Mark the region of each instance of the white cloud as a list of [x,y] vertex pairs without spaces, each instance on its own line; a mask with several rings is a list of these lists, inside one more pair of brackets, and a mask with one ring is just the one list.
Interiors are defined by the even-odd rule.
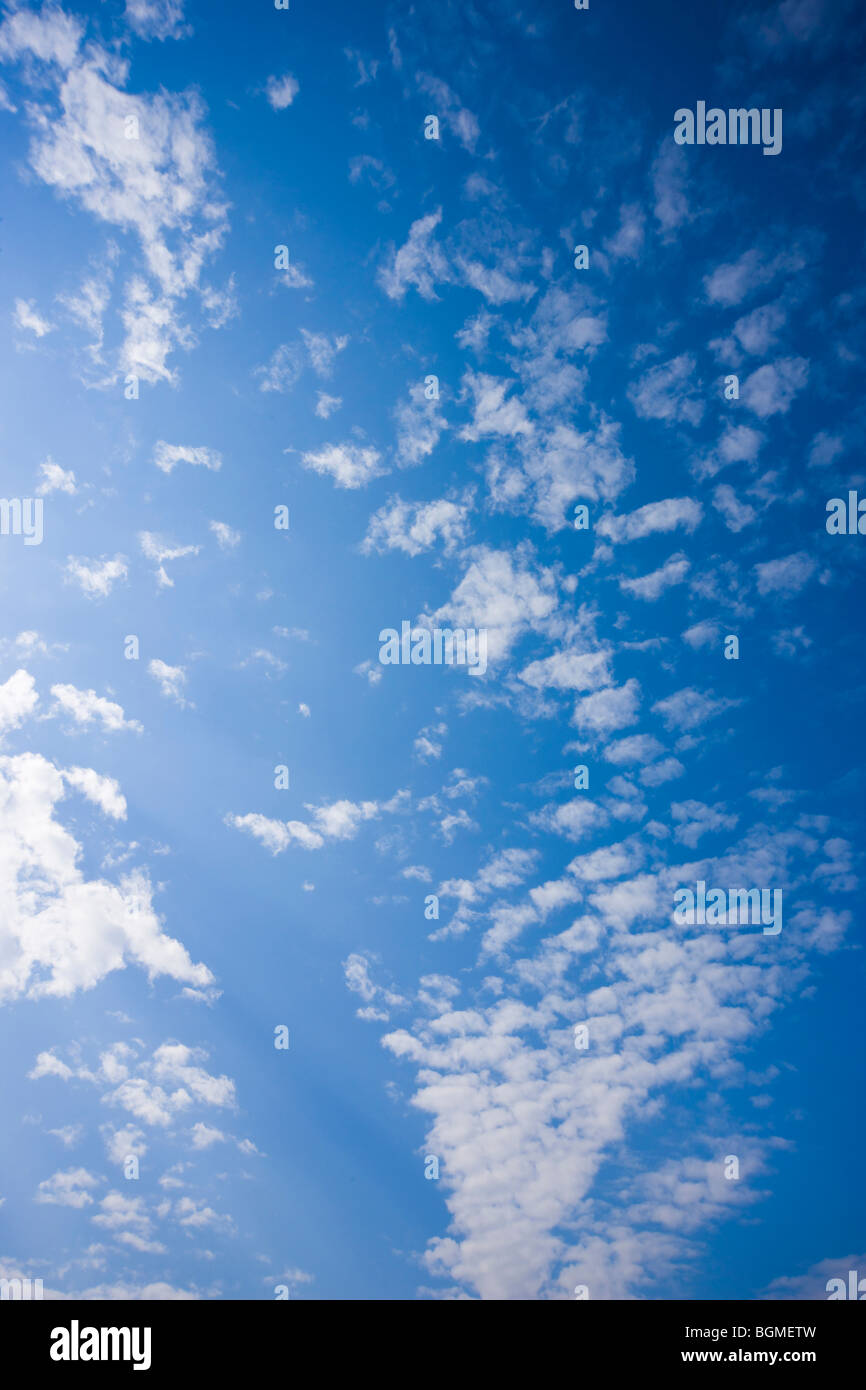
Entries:
[[643,418],[660,420],[670,423],[687,422],[697,427],[703,417],[704,405],[700,389],[700,381],[696,379],[696,362],[690,354],[683,353],[665,363],[649,368],[637,382],[629,386],[627,394],[637,414]]
[[636,721],[640,704],[640,686],[636,678],[631,678],[621,687],[607,687],[583,698],[576,703],[572,720],[582,733],[594,736],[605,736]]
[[394,411],[396,430],[395,455],[398,466],[402,468],[416,467],[432,454],[442,432],[446,427],[446,422],[435,399],[427,400],[424,385],[419,384],[411,388],[409,400],[399,402]]
[[813,576],[817,568],[817,561],[806,552],[798,552],[782,558],[754,565],[758,590],[761,595],[778,594],[783,598],[792,596],[800,591]]
[[321,391],[317,393],[317,401],[315,409],[315,413],[318,418],[327,419],[342,406],[342,398],[329,395]]
[[88,598],[96,598],[107,597],[116,583],[127,578],[128,568],[126,557],[118,554],[112,559],[103,558],[99,561],[69,556],[65,570],[66,581],[77,583]]
[[148,669],[150,675],[158,682],[162,694],[167,698],[171,699],[182,708],[188,707],[188,703],[184,696],[183,692],[187,679],[186,670],[182,667],[173,667],[159,659],[154,659],[149,662]]
[[266,91],[268,101],[274,111],[281,111],[291,106],[299,90],[299,82],[290,74],[286,74],[280,78],[270,76],[267,81]]
[[281,853],[292,843],[297,843],[306,849],[319,849],[324,843],[324,838],[303,822],[295,821],[284,822],[271,819],[257,813],[249,813],[244,815],[228,815],[225,819],[226,824],[249,833],[267,848],[274,855]]
[[11,729],[17,728],[34,712],[39,699],[33,678],[24,668],[20,668],[0,686],[0,735]]
[[[38,14],[28,10],[12,12],[0,27],[0,56],[22,60],[22,72],[35,88],[26,112],[33,134],[29,152],[30,169],[42,182],[110,226],[137,235],[143,254],[143,272],[131,275],[123,288],[125,337],[116,368],[155,381],[176,379],[166,360],[175,347],[191,348],[196,336],[179,315],[183,300],[196,293],[210,322],[216,321],[211,310],[217,293],[201,281],[205,264],[221,247],[227,231],[226,207],[219,192],[212,141],[202,127],[204,107],[192,87],[182,95],[162,90],[154,95],[124,90],[129,74],[129,62],[93,41],[82,49],[83,24],[50,7]],[[132,0],[129,20],[146,38],[179,34],[179,7],[170,0]],[[50,66],[36,70],[26,62],[32,54]],[[115,384],[116,369],[99,385]]]
[[121,793],[119,783],[113,778],[102,776],[91,769],[79,767],[64,770],[63,775],[68,785],[78,790],[89,800],[99,807],[103,813],[115,819],[126,819],[127,805],[125,797]]
[[[63,998],[95,986],[107,975],[135,962],[151,976],[168,975],[179,982],[205,988],[213,983],[211,972],[203,965],[193,963],[182,944],[166,935],[151,902],[152,889],[145,872],[128,873],[117,885],[104,879],[87,879],[82,869],[82,847],[55,817],[55,806],[65,798],[64,772],[37,754],[30,753],[0,760],[0,858],[6,867],[0,890],[0,917],[3,921],[6,946],[0,968],[0,998]],[[112,779],[98,779],[86,769],[72,769],[70,779],[112,816],[120,811],[120,793]],[[37,880],[41,888],[37,896],[30,885]]]
[[391,550],[399,550],[410,556],[415,556],[434,547],[439,540],[443,554],[451,554],[466,541],[471,500],[469,495],[460,502],[442,498],[428,503],[406,503],[398,496],[394,496],[371,517],[361,549],[366,554]]
[[280,344],[274,351],[268,363],[256,368],[254,374],[262,378],[259,389],[263,392],[277,392],[286,393],[292,390],[303,372],[303,359],[300,346],[296,344]]
[[183,0],[126,0],[125,13],[127,21],[140,38],[147,40],[155,38],[161,40],[168,38],[182,38],[191,33],[191,29],[183,24],[184,10]]
[[668,589],[684,581],[690,569],[690,562],[682,553],[669,557],[663,566],[647,575],[636,579],[619,578],[618,582],[620,589],[644,601],[655,601]]
[[80,1209],[93,1203],[93,1198],[90,1194],[91,1190],[99,1185],[99,1180],[84,1168],[79,1168],[56,1173],[50,1178],[39,1184],[34,1200],[39,1203],[67,1206]]
[[468,369],[463,377],[462,400],[471,398],[473,410],[473,422],[459,431],[459,437],[473,442],[490,435],[497,435],[509,437],[531,434],[533,427],[521,402],[516,398],[506,399],[507,393],[513,382]]
[[463,552],[468,568],[450,598],[437,610],[421,619],[426,627],[444,626],[483,629],[488,633],[488,655],[490,660],[504,659],[521,636],[531,630],[544,630],[558,607],[554,572],[532,565],[529,553],[522,551],[493,550],[485,546],[475,546]]
[[750,505],[739,500],[733,488],[727,484],[721,484],[716,487],[713,497],[713,505],[722,515],[729,530],[736,533],[753,523],[757,516],[755,509]]
[[617,516],[610,514],[602,516],[596,527],[596,533],[615,543],[639,539],[654,533],[667,533],[680,526],[691,534],[702,520],[703,510],[699,502],[691,498],[670,498],[662,501],[648,504],[629,514]]
[[13,320],[16,326],[23,331],[33,333],[39,340],[53,330],[54,325],[38,313],[32,300],[28,301],[18,298],[15,302]]
[[192,1147],[197,1150],[205,1149],[216,1143],[225,1141],[226,1137],[224,1133],[215,1127],[206,1124],[198,1121],[191,1130]]
[[398,250],[391,249],[388,262],[380,268],[377,279],[389,298],[399,300],[404,297],[409,286],[414,286],[424,300],[436,300],[435,285],[437,281],[446,282],[452,278],[446,257],[433,236],[442,219],[441,208],[413,222],[406,243]]
[[741,397],[745,404],[763,419],[776,414],[787,413],[795,397],[806,385],[809,374],[809,364],[804,358],[783,358],[772,364],[767,364],[759,368],[749,376],[742,386]]
[[735,706],[739,701],[723,698],[717,699],[710,695],[689,687],[683,689],[653,705],[653,711],[660,715],[668,729],[680,729],[691,731],[727,709]]
[[321,475],[330,475],[338,488],[355,489],[365,486],[374,478],[386,471],[380,467],[380,453],[373,447],[362,447],[348,442],[340,445],[327,445],[317,451],[304,452],[301,459],[302,466]]
[[195,447],[169,444],[161,440],[155,445],[153,461],[158,468],[169,475],[179,463],[184,462],[213,471],[219,471],[222,465],[222,459],[219,453],[206,447]]
[[94,690],[81,690],[70,684],[60,683],[51,686],[51,692],[57,703],[52,713],[65,713],[78,725],[88,727],[95,722],[100,724],[105,732],[116,732],[124,730],[142,732],[142,726],[138,721],[126,719],[123,708],[118,704],[97,695]]
[[235,549],[241,541],[241,533],[234,529],[226,523],[211,520],[209,524],[209,529],[215,536],[220,547],[225,550]]
[[325,334],[310,332],[301,328],[301,335],[313,370],[320,377],[327,378],[332,374],[335,361],[338,354],[345,350],[349,342],[348,336],[338,336],[332,339]]
[[144,556],[155,563],[157,581],[161,587],[174,587],[174,582],[164,569],[164,562],[199,554],[201,547],[197,545],[180,545],[154,533],[145,531],[139,533],[139,543]]
[[75,495],[77,491],[74,471],[66,471],[52,460],[50,456],[40,465],[40,481],[37,485],[35,493],[39,496],[45,496],[56,491],[60,491],[69,495]]

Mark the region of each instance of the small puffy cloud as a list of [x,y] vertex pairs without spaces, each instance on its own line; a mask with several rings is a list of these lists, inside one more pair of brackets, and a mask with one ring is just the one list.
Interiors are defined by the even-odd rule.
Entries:
[[640,773],[640,781],[645,787],[652,788],[662,785],[683,775],[686,770],[676,757],[671,756],[642,769]]
[[377,278],[380,285],[390,299],[402,300],[410,286],[414,286],[421,297],[429,301],[437,299],[435,288],[436,282],[447,282],[452,278],[447,259],[434,235],[442,219],[441,208],[413,222],[406,243],[398,250],[392,248],[386,264],[380,268]]
[[832,463],[845,449],[844,439],[838,435],[832,435],[825,431],[819,431],[815,436],[811,444],[808,461],[808,467],[825,467]]
[[713,506],[723,517],[726,525],[732,532],[737,533],[754,522],[758,514],[752,506],[739,500],[732,486],[725,484],[721,484],[716,487],[713,497]]
[[640,701],[640,686],[636,678],[631,678],[621,687],[607,687],[585,697],[576,703],[572,721],[582,733],[601,737],[634,723],[638,716]]
[[127,803],[116,780],[96,773],[93,769],[74,767],[63,771],[64,778],[69,785],[79,791],[92,802],[100,807],[103,813],[115,819],[126,819]]
[[476,546],[463,553],[468,568],[451,596],[439,609],[423,618],[424,626],[443,626],[486,631],[490,660],[504,659],[514,644],[529,630],[544,630],[557,608],[556,582],[552,571],[533,565],[529,552],[491,549],[485,546]]
[[105,1127],[103,1134],[107,1152],[110,1160],[119,1165],[123,1164],[128,1156],[142,1157],[147,1151],[144,1132],[132,1123],[116,1130],[110,1126]]
[[191,1131],[191,1139],[193,1148],[199,1150],[205,1149],[216,1143],[225,1141],[226,1137],[221,1130],[202,1122],[196,1122]]
[[748,407],[763,419],[776,414],[787,413],[795,397],[806,385],[809,374],[809,364],[804,358],[783,358],[772,364],[767,364],[759,368],[746,379],[741,390],[741,398]]
[[274,855],[282,853],[293,843],[297,843],[304,849],[311,850],[321,848],[325,842],[323,836],[312,830],[305,823],[298,821],[283,822],[271,819],[257,813],[250,813],[243,815],[227,815],[224,822],[236,829],[249,833]]
[[668,729],[693,730],[725,710],[736,705],[738,701],[725,698],[716,698],[691,687],[687,687],[653,705],[653,711],[660,715]]
[[103,558],[97,561],[73,556],[68,557],[64,573],[66,582],[77,583],[87,598],[101,598],[109,595],[115,583],[127,579],[128,567],[126,556],[118,554],[111,559]]
[[603,755],[606,761],[619,765],[640,764],[649,763],[663,752],[664,748],[654,736],[646,734],[629,735],[610,744],[604,750]]
[[629,386],[627,394],[637,414],[643,418],[661,420],[671,424],[685,422],[697,426],[702,419],[704,407],[699,381],[695,378],[696,362],[690,354],[684,353],[664,363],[650,368],[637,382]]
[[93,1199],[89,1192],[99,1185],[99,1180],[82,1167],[55,1173],[52,1177],[40,1183],[34,1200],[39,1203],[67,1206],[79,1209],[92,1204]]
[[645,215],[638,204],[623,204],[620,209],[620,224],[615,234],[604,242],[604,251],[614,259],[639,260],[644,246],[645,230]]
[[693,849],[697,846],[699,839],[705,834],[725,829],[734,829],[739,818],[734,814],[727,814],[724,805],[712,807],[695,800],[691,800],[680,803],[671,803],[671,813],[677,827],[674,833],[675,839]]
[[71,495],[75,495],[77,490],[74,472],[65,470],[52,460],[50,456],[40,465],[40,480],[36,487],[36,495],[45,496],[57,491]]
[[280,344],[274,351],[268,363],[255,368],[254,375],[261,377],[259,389],[263,392],[273,392],[286,393],[292,390],[299,379],[304,369],[302,352],[299,344]]
[[610,685],[612,680],[610,669],[611,654],[609,649],[589,652],[559,651],[548,657],[532,662],[520,672],[519,678],[533,688],[540,689],[549,687],[562,690],[594,690],[602,686]]
[[16,326],[23,331],[30,332],[40,339],[53,330],[54,325],[40,315],[35,308],[34,301],[26,301],[20,298],[15,300],[13,319]]
[[63,1080],[70,1080],[74,1074],[71,1068],[51,1051],[46,1051],[38,1054],[34,1067],[28,1073],[28,1079],[36,1080],[46,1076],[55,1076]]
[[241,541],[241,533],[234,529],[226,523],[212,520],[209,524],[209,529],[215,537],[220,547],[225,550],[235,549]]
[[442,498],[432,502],[410,504],[395,495],[371,517],[361,549],[366,554],[391,550],[399,550],[410,556],[416,556],[433,547],[438,541],[444,554],[451,554],[466,542],[470,504],[470,497],[460,502]]
[[398,466],[402,468],[416,467],[431,455],[437,444],[442,430],[446,428],[446,421],[440,410],[436,399],[427,399],[424,386],[419,384],[411,388],[408,400],[400,401],[394,411],[396,430],[395,456]]
[[663,566],[647,575],[636,579],[618,579],[620,589],[636,598],[651,602],[656,600],[668,589],[684,581],[690,569],[690,562],[682,553],[669,558]]
[[571,841],[578,841],[608,823],[608,817],[603,807],[588,798],[579,797],[559,805],[548,805],[530,817],[532,823],[549,832],[560,835]]
[[317,393],[317,401],[315,409],[315,413],[318,418],[327,419],[342,406],[342,398],[329,395],[321,391]]
[[71,684],[59,683],[51,686],[51,693],[57,702],[52,712],[56,714],[62,713],[68,716],[78,725],[86,728],[97,722],[106,733],[127,730],[142,732],[142,726],[138,721],[126,719],[123,708],[118,704],[97,695],[94,690],[80,690]]
[[20,727],[21,723],[34,712],[39,699],[33,677],[24,668],[20,668],[0,686],[0,734],[10,729]]
[[523,405],[516,397],[505,399],[513,382],[468,369],[463,377],[461,400],[472,399],[473,421],[460,431],[459,438],[473,442],[487,436],[499,436],[512,437],[531,434],[533,429]]
[[596,528],[597,533],[615,543],[638,539],[654,533],[671,531],[680,526],[691,534],[700,523],[703,513],[700,503],[691,498],[671,498],[648,504],[629,514],[618,516],[607,514],[600,519]]
[[155,446],[153,461],[160,470],[169,475],[179,463],[184,462],[213,471],[219,471],[222,465],[222,459],[219,453],[204,446],[196,447],[169,444],[161,440]]
[[761,595],[777,594],[784,598],[792,596],[801,590],[817,570],[817,561],[806,552],[797,552],[783,558],[754,565],[758,590]]
[[168,575],[164,567],[164,562],[192,555],[198,555],[201,547],[196,545],[180,546],[152,532],[139,532],[139,541],[143,554],[155,563],[157,580],[161,587],[174,587],[174,582]]
[[756,248],[748,250],[735,261],[721,264],[709,275],[704,278],[704,288],[709,301],[727,307],[738,305],[756,290],[765,287],[780,273],[791,273],[801,270],[806,263],[806,258],[801,248],[794,246],[770,258]]
[[302,329],[301,334],[311,366],[318,376],[325,378],[331,376],[337,355],[345,350],[349,342],[349,336],[338,336],[332,339],[325,334],[312,332]]
[[366,1021],[387,1021],[389,1017],[387,1009],[405,1004],[405,998],[385,987],[377,984],[372,980],[370,973],[371,960],[359,953],[351,953],[343,963],[345,983],[350,991],[358,995],[367,1007],[357,1011],[357,1016]]
[[266,93],[268,102],[275,111],[283,110],[291,106],[299,90],[299,82],[290,74],[286,74],[280,78],[271,75],[267,80]]
[[190,27],[184,24],[184,0],[126,0],[125,17],[130,26],[140,38],[146,40],[157,39],[162,41],[168,38],[182,39],[192,32]]
[[154,659],[149,662],[148,669],[150,675],[158,682],[161,692],[165,697],[173,700],[182,708],[186,707],[188,703],[184,697],[183,692],[187,678],[185,669],[181,667],[173,667],[159,659]]
[[321,475],[330,475],[338,488],[357,489],[367,485],[371,480],[385,472],[379,465],[381,456],[375,448],[356,445],[350,442],[338,445],[326,445],[321,450],[305,452],[301,458],[302,466]]

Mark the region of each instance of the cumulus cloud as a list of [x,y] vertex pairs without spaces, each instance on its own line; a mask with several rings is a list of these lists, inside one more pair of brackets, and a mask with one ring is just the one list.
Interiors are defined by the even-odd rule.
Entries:
[[209,448],[171,445],[160,439],[155,446],[153,460],[156,466],[166,474],[170,474],[177,465],[183,462],[212,471],[219,471],[222,465],[222,459],[219,453]]
[[[181,983],[206,989],[214,978],[205,965],[194,963],[180,942],[166,934],[152,903],[152,886],[144,871],[131,872],[116,883],[84,876],[82,847],[56,817],[56,807],[64,800],[67,784],[83,791],[100,809],[115,817],[121,813],[121,795],[116,783],[88,769],[75,768],[66,774],[36,753],[0,759],[0,855],[6,867],[0,891],[0,905],[6,944],[0,970],[0,999],[66,997],[95,986],[109,974],[135,963],[152,979],[164,974]],[[35,896],[30,885],[38,878],[41,892]]]
[[361,548],[365,554],[390,550],[399,550],[410,556],[415,556],[440,544],[444,554],[451,554],[466,542],[472,495],[465,495],[462,501],[443,498],[427,503],[406,503],[398,496],[393,497],[371,517]]
[[116,555],[111,559],[103,558],[99,561],[69,556],[66,564],[65,575],[67,582],[78,584],[85,596],[92,599],[108,597],[115,584],[127,578],[128,566],[126,556]]
[[299,82],[290,74],[286,74],[280,78],[270,76],[267,81],[266,88],[267,99],[273,110],[280,111],[291,106],[299,90]]
[[300,459],[304,468],[324,476],[332,477],[336,486],[345,489],[357,489],[367,485],[371,480],[386,471],[380,466],[381,454],[373,447],[364,447],[347,442],[339,445],[325,445],[322,449],[305,452]]

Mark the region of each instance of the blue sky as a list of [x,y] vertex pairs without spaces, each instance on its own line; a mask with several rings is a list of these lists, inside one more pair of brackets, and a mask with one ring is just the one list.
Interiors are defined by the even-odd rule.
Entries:
[[[827,501],[866,487],[862,460],[862,15],[842,0],[702,7],[545,3],[506,14],[495,4],[238,6],[134,0],[89,6],[6,7],[0,27],[3,498],[42,501],[43,541],[0,534],[3,628],[0,649],[0,1042],[5,1060],[0,1155],[0,1275],[42,1277],[47,1297],[188,1298],[489,1299],[822,1298],[828,1277],[866,1270],[862,1153],[862,641],[863,536],[827,534]],[[696,103],[783,111],[783,149],[676,144],[673,113]],[[485,631],[488,668],[382,665],[378,634],[401,624]],[[674,892],[697,885],[782,891],[783,929],[676,922]]]

